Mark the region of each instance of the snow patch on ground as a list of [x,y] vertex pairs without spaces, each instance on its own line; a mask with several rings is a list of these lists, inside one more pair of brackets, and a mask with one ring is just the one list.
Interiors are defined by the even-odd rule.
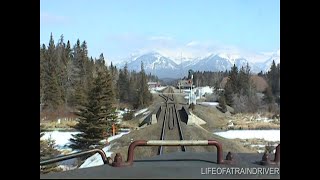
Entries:
[[167,86],[162,86],[160,87],[150,88],[149,91],[154,94],[154,93],[158,93],[165,89],[166,87]]
[[[77,152],[76,150],[73,150],[67,146],[71,144],[70,140],[69,142],[70,138],[72,138],[72,134],[77,134],[80,132],[65,132],[54,131],[50,132],[44,132],[44,134],[41,138],[42,140],[46,140],[50,138],[55,141],[56,145],[56,147],[55,148],[62,152],[62,154],[69,154]],[[80,168],[96,166],[104,164],[101,158],[101,156],[97,153],[87,159],[80,167]],[[59,167],[60,167],[64,170],[69,170],[77,168],[72,165],[75,163],[75,159],[69,159],[71,160],[66,160],[59,163]],[[110,142],[114,140],[119,138],[124,135],[130,133],[130,129],[125,128],[121,128],[119,132],[122,132],[114,136],[112,136],[108,138],[108,142]],[[110,157],[113,152],[109,151],[112,146],[112,142],[111,144],[103,148],[103,150],[106,154],[107,157]]]
[[70,150],[71,152],[71,149],[67,147],[69,146],[71,142],[69,141],[71,137],[72,138],[73,138],[72,135],[80,133],[81,132],[66,132],[52,131],[50,132],[44,132],[44,134],[41,138],[41,140],[47,140],[51,138],[51,139],[55,141],[55,148],[61,151]]
[[148,109],[149,108],[145,108],[143,109],[142,109],[138,111],[135,113],[134,114],[135,117],[147,111]]
[[211,106],[216,106],[220,103],[216,102],[198,102],[196,103],[200,105]]
[[[87,159],[85,161],[79,168],[85,168],[90,167],[103,165],[103,162],[101,156],[100,157],[99,153],[97,153]],[[114,136],[112,136],[108,138],[108,142],[110,142],[114,140],[119,138],[124,135],[130,133],[129,131],[127,132],[123,132],[118,134]],[[111,148],[113,144],[111,142],[110,145],[107,146],[102,149],[106,154],[107,157],[109,157],[111,156],[113,152],[110,152],[110,148]]]
[[237,139],[235,138],[244,139],[250,139],[255,138],[264,139],[267,141],[280,141],[280,130],[230,130],[226,131],[213,133],[215,134],[223,137],[229,139]]

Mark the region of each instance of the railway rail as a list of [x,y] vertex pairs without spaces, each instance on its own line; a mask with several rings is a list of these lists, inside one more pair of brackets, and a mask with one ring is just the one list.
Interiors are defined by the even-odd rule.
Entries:
[[[180,123],[181,121],[177,106],[177,104],[172,93],[174,93],[173,89],[170,87],[166,90],[168,91],[165,96],[165,94],[160,94],[159,96],[163,98],[165,102],[165,106],[162,111],[163,111],[162,116],[163,117],[161,134],[160,136],[160,140],[184,140],[183,135],[183,134]],[[187,148],[183,145],[181,145],[180,148],[174,147],[166,147],[166,152],[179,151],[185,152]],[[160,146],[158,150],[158,155],[162,155],[165,151],[163,146]]]

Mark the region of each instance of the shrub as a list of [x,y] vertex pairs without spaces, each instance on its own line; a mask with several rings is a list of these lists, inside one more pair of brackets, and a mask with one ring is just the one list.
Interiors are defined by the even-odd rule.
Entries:
[[123,115],[123,119],[124,121],[131,120],[133,118],[134,112],[132,111],[130,111],[128,112]]
[[190,110],[191,108],[192,112],[195,108],[195,104],[193,103],[191,103],[189,107]]

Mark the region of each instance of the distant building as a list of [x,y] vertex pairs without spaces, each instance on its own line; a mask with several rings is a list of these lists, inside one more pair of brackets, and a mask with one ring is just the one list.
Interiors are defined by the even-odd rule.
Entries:
[[178,90],[179,88],[184,89],[190,89],[191,88],[191,84],[192,84],[191,80],[179,80],[177,86]]
[[160,87],[160,83],[158,82],[149,82],[147,83],[148,85],[149,90],[150,89],[158,87]]

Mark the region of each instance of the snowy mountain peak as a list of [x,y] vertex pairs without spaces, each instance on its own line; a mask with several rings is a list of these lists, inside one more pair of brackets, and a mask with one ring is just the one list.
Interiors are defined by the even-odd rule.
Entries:
[[235,64],[236,59],[237,59],[241,58],[240,54],[236,53],[219,53],[218,56],[222,58],[227,59],[232,65]]
[[[264,53],[256,54],[249,53],[245,54],[240,54],[240,52],[220,52],[208,53],[201,57],[193,58],[189,58],[183,57],[178,60],[168,56],[164,56],[162,53],[155,51],[150,51],[143,54],[138,55],[136,54],[131,56],[128,60],[128,67],[130,70],[141,71],[141,62],[143,62],[144,68],[147,73],[151,73],[156,75],[161,78],[174,77],[179,77],[185,75],[189,69],[193,69],[195,71],[224,71],[229,70],[235,64],[239,68],[246,66],[248,62],[252,73],[257,73],[261,71],[265,72],[269,70],[271,66],[273,59],[276,64],[280,63],[280,49],[275,52]],[[118,67],[124,67],[124,62],[123,65]]]

